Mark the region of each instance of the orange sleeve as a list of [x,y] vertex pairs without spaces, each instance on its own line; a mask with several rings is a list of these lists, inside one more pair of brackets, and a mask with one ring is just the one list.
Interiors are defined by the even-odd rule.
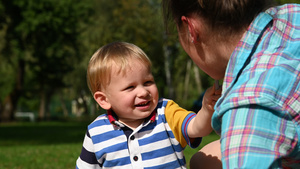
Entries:
[[188,124],[187,119],[185,119],[189,116],[192,117],[195,113],[191,111],[188,111],[182,108],[172,100],[169,100],[167,104],[165,109],[165,113],[166,119],[176,139],[178,140],[182,147],[184,147],[187,145],[187,141],[190,141],[186,133],[186,137],[185,135],[184,137],[185,131],[183,131],[185,127],[186,126],[182,126]]

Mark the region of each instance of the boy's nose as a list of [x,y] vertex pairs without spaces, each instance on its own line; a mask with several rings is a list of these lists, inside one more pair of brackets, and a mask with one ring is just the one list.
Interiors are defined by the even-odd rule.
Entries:
[[146,97],[148,94],[149,93],[148,90],[143,87],[140,87],[138,94],[138,97]]

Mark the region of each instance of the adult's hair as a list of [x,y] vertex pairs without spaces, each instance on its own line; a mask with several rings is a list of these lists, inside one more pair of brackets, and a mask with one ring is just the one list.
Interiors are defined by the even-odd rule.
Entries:
[[175,22],[180,29],[182,24],[181,17],[184,16],[188,16],[192,14],[195,14],[203,18],[209,28],[215,30],[222,32],[226,31],[232,32],[239,31],[249,26],[249,25],[258,14],[266,9],[272,5],[273,5],[273,0],[162,0],[164,20],[168,32],[169,22]]
[[144,52],[140,48],[133,44],[125,42],[114,42],[104,46],[100,48],[94,53],[89,62],[87,70],[87,79],[88,87],[93,95],[96,91],[103,91],[108,84],[110,83],[110,79],[112,75],[113,67],[115,73],[121,73],[125,74],[127,69],[131,67],[132,60],[136,60],[142,62],[140,63],[144,65],[149,68],[149,71],[151,71],[151,61]]

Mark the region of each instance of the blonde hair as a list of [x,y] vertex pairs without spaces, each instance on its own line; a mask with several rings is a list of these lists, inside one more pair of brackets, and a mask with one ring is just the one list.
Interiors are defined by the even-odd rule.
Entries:
[[125,42],[113,42],[102,47],[95,52],[91,58],[88,65],[87,72],[87,80],[88,86],[93,95],[97,91],[103,91],[110,81],[112,74],[112,67],[117,65],[117,73],[125,73],[128,67],[130,67],[131,61],[133,58],[139,61],[151,70],[151,61],[143,51],[138,47],[136,45]]

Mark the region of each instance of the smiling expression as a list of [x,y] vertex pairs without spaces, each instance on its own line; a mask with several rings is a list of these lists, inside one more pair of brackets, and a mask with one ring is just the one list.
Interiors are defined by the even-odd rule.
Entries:
[[107,100],[111,106],[111,109],[115,112],[118,117],[120,121],[130,126],[136,126],[142,123],[144,119],[150,115],[157,106],[159,94],[155,83],[154,78],[149,67],[144,65],[142,62],[136,60],[132,60],[124,73],[117,72],[118,68],[115,64],[112,68],[112,73],[110,82],[106,88],[104,93],[105,93]]

